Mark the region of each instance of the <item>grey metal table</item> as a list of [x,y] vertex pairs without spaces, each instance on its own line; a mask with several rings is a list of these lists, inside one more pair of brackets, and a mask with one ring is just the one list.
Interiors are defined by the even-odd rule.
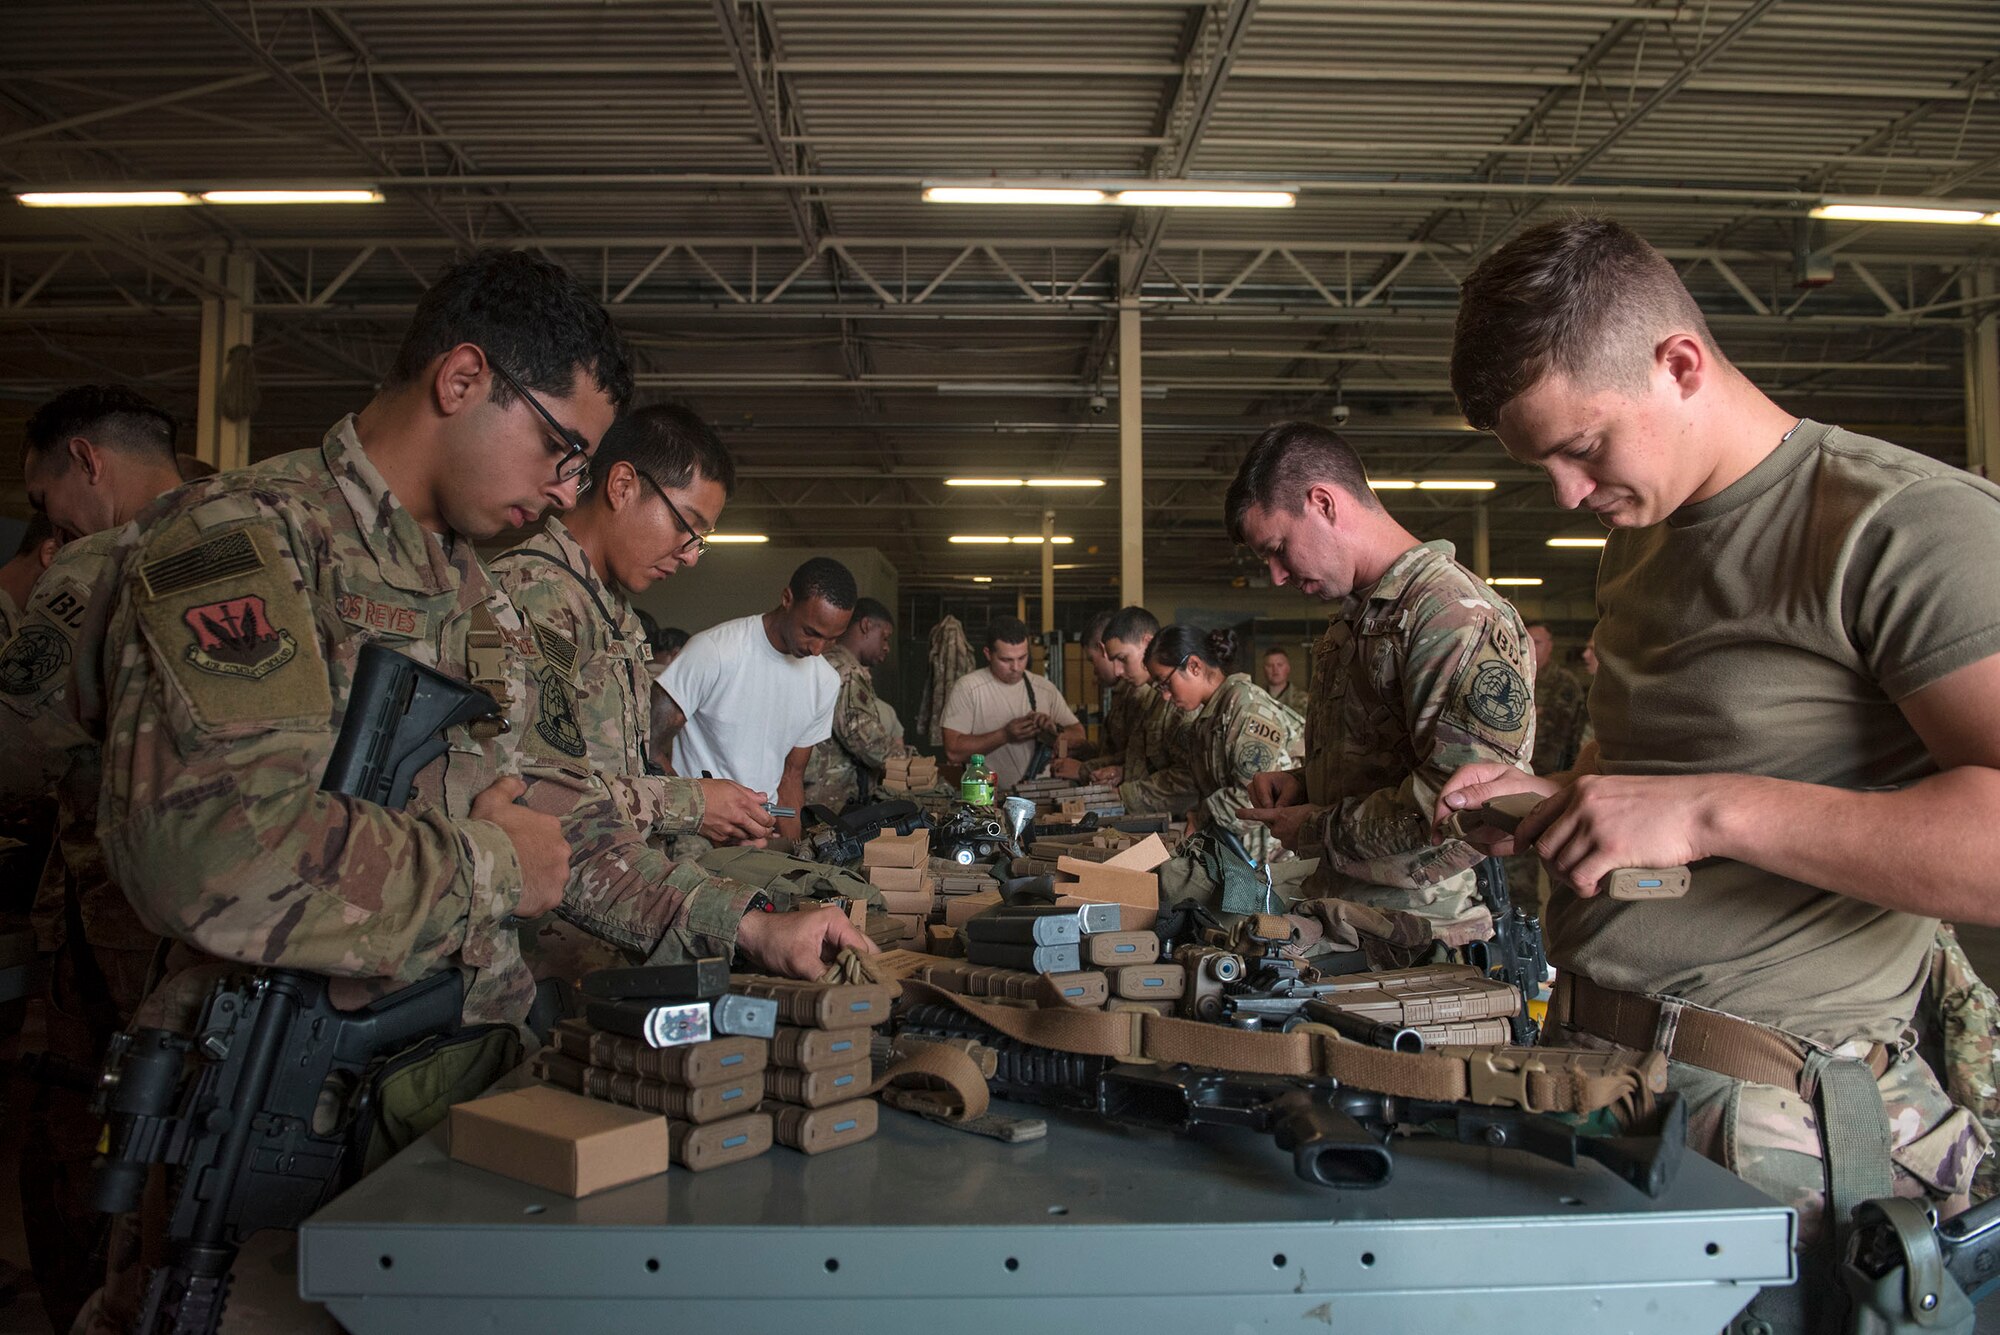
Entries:
[[1716,1166],[1690,1154],[1668,1196],[1652,1201],[1593,1164],[1570,1170],[1516,1153],[1413,1140],[1398,1143],[1394,1181],[1372,1192],[1316,1189],[1292,1177],[1289,1157],[1258,1136],[1223,1132],[1182,1138],[1053,1113],[1047,1140],[1013,1146],[944,1129],[886,1109],[876,1139],[813,1159],[777,1147],[760,1159],[700,1174],[677,1171],[578,1201],[449,1161],[438,1131],[311,1218],[300,1236],[299,1288],[355,1332],[656,1332],[666,1327],[704,1332],[933,1332],[937,1330],[1244,1331],[1275,1327],[1423,1334],[1457,1330],[1716,1332],[1764,1285],[1791,1282],[1793,1214]]

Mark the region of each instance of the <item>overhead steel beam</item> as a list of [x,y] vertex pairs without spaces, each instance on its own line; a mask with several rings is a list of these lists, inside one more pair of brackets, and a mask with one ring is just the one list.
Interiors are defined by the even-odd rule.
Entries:
[[[265,49],[255,36],[240,25],[214,0],[190,0],[256,61],[268,75],[327,123],[342,143],[385,179],[397,175],[392,166],[356,133],[282,62]],[[416,204],[449,237],[468,249],[477,245],[470,233],[452,221],[428,199],[419,197]]]

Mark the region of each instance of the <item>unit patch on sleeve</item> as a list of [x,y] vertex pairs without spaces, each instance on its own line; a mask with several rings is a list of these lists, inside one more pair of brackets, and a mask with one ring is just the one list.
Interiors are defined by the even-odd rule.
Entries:
[[1516,647],[1519,640],[1490,626],[1483,633],[1470,663],[1459,669],[1450,687],[1439,722],[1466,737],[1497,749],[1507,758],[1518,759],[1525,754],[1532,738],[1534,719],[1534,695],[1518,664],[1501,651],[1501,645]]
[[30,621],[0,651],[0,692],[15,696],[30,695],[64,668],[70,658],[70,645],[52,626]]
[[182,616],[194,639],[184,652],[189,663],[202,670],[219,675],[260,680],[292,660],[299,646],[290,631],[273,628],[263,597],[247,595],[188,608]]
[[534,730],[541,739],[556,750],[573,758],[582,758],[586,751],[585,742],[576,717],[574,700],[568,683],[553,669],[545,669],[537,674],[540,686],[537,715]]

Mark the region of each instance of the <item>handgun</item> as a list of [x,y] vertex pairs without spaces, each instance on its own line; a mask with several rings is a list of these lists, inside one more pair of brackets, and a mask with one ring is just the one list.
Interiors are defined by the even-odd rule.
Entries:
[[[1603,880],[1605,891],[1610,899],[1629,901],[1680,898],[1686,894],[1691,885],[1691,874],[1686,866],[1667,868],[1626,868],[1613,871]],[[1463,839],[1472,829],[1481,826],[1511,834],[1544,799],[1533,793],[1518,793],[1496,797],[1482,806],[1456,812],[1448,821],[1448,833]]]

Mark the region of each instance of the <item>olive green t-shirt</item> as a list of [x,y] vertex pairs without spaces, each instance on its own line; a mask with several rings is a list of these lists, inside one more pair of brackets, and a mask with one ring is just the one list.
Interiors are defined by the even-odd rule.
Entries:
[[[1745,478],[1647,529],[1616,531],[1606,545],[1598,581],[1597,673],[1589,697],[1604,773],[1649,775],[1747,773],[1852,790],[1905,785],[1938,769],[1897,702],[1967,665],[2000,651],[2000,486],[1916,453],[1807,419]],[[1824,1042],[1894,1041],[1917,1002],[1936,922],[1838,895],[1737,862],[1718,859],[1697,864],[1688,896],[1678,901],[1621,902],[1556,893],[1549,908],[1550,958],[1611,988],[1672,995]]]

